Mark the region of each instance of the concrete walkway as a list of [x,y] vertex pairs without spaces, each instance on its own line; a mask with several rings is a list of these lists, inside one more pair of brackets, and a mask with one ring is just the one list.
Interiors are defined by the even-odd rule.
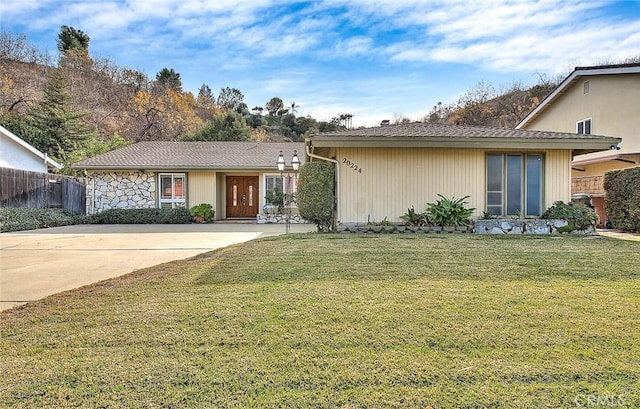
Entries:
[[610,229],[597,229],[597,233],[602,236],[620,239],[640,242],[640,234],[636,233],[624,232],[618,230]]
[[[198,254],[261,237],[285,234],[285,225],[215,223],[211,224],[170,225],[80,225],[0,234],[0,311],[60,292],[129,273],[135,270],[174,260],[187,258]],[[307,232],[316,230],[314,225],[291,225],[291,232]]]

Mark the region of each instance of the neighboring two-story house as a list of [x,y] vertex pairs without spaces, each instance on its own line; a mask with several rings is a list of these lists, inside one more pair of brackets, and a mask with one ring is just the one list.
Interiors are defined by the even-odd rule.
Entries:
[[640,166],[640,63],[611,65],[585,67],[578,67],[548,96],[516,126],[516,129],[538,130],[584,134],[608,135],[622,138],[622,143],[611,146],[611,150],[575,156],[572,161],[572,198],[589,197],[600,217],[601,224],[607,220],[604,204],[605,191],[603,186],[604,174],[608,171]]

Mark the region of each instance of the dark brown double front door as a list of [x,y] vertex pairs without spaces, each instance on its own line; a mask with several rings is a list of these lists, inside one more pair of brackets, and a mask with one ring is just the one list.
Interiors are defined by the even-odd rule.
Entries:
[[226,176],[226,218],[254,218],[258,213],[258,176]]

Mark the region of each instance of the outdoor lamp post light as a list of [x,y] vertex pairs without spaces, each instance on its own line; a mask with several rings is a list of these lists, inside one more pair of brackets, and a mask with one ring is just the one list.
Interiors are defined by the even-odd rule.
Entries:
[[291,204],[293,200],[292,184],[291,182],[293,178],[295,178],[299,170],[300,162],[296,151],[295,149],[291,161],[291,170],[287,172],[283,151],[280,151],[279,156],[276,163],[284,184],[286,176],[285,197],[287,212],[285,223],[285,233],[290,233]]

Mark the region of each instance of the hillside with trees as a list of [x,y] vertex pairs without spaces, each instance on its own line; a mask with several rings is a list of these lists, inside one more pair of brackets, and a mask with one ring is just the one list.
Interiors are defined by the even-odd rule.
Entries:
[[300,141],[310,133],[341,128],[339,118],[329,122],[318,121],[309,116],[298,116],[296,102],[286,104],[277,96],[250,111],[240,89],[223,87],[216,97],[207,83],[201,86],[197,95],[183,90],[180,74],[169,68],[164,68],[151,78],[143,72],[120,66],[108,59],[92,59],[89,52],[90,39],[85,33],[72,27],[62,26],[58,36],[57,43],[59,56],[55,59],[30,44],[25,36],[8,33],[0,33],[0,124],[52,157],[67,164],[128,144],[144,140],[189,141],[227,140],[284,141]]
[[[57,37],[58,54],[55,58],[31,45],[24,35],[0,32],[0,124],[20,136],[35,147],[67,165],[131,143],[154,140],[175,141],[301,141],[309,134],[352,127],[353,114],[345,113],[337,115],[329,121],[318,121],[310,116],[299,116],[296,101],[285,103],[278,95],[250,109],[241,90],[223,86],[216,95],[209,85],[203,83],[196,95],[183,89],[180,74],[171,68],[165,67],[152,77],[141,71],[120,66],[110,59],[92,58],[89,51],[90,37],[74,27],[62,26]],[[538,84],[532,87],[515,84],[499,92],[492,84],[481,82],[461,96],[457,102],[448,104],[438,103],[421,120],[427,122],[505,127],[513,127],[555,87],[561,78],[550,80],[541,74]],[[393,123],[412,122],[408,118],[395,113]]]
[[541,75],[537,84],[528,88],[520,84],[516,83],[502,91],[498,91],[493,85],[482,81],[461,96],[456,103],[445,105],[439,103],[422,119],[426,122],[444,123],[459,125],[468,125],[498,127],[503,128],[513,128],[551,92],[559,84],[561,77],[551,80]]

